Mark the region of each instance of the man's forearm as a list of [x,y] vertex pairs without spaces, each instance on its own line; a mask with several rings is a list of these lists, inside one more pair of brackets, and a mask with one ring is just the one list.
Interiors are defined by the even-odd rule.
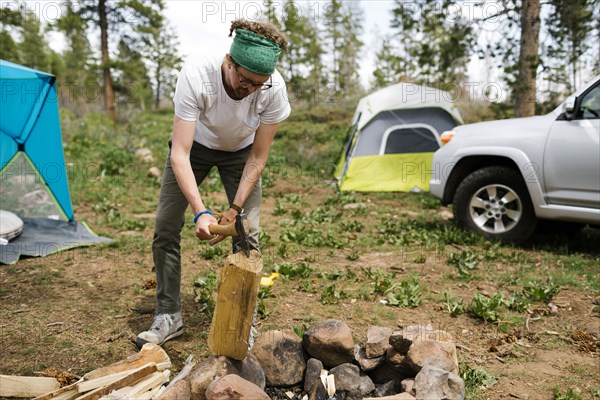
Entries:
[[235,198],[233,203],[239,206],[243,206],[243,205],[259,180],[266,165],[266,161],[255,159],[250,157],[245,165]]
[[198,189],[188,156],[172,154],[171,157],[171,164],[179,186],[195,214],[206,209],[203,203]]

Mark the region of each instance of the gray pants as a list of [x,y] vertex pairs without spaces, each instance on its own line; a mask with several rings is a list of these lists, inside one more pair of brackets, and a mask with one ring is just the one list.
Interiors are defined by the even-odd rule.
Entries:
[[[180,234],[185,222],[185,212],[188,206],[188,202],[179,187],[172,169],[169,154],[162,179],[152,247],[157,283],[157,313],[175,313],[181,310],[180,294],[181,274]],[[217,167],[230,205],[234,200],[246,161],[251,151],[251,146],[236,152],[229,152],[213,150],[194,142],[190,156],[191,165],[198,185],[204,180],[213,167]],[[247,215],[250,227],[249,237],[251,248],[258,250],[258,243],[260,208],[262,194],[260,180],[243,206]],[[233,239],[233,253],[240,251],[239,240]],[[189,229],[195,229],[191,217],[189,221]]]

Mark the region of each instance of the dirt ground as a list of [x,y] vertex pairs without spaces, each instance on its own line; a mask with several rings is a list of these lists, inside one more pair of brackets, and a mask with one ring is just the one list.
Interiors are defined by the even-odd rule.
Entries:
[[[424,286],[423,303],[415,308],[398,308],[380,304],[381,297],[361,298],[359,294],[369,282],[346,284],[346,296],[334,304],[322,304],[319,292],[301,291],[299,280],[276,280],[271,292],[273,296],[264,300],[269,315],[259,322],[258,331],[301,327],[322,319],[333,318],[342,320],[350,326],[357,342],[364,339],[369,325],[379,325],[397,328],[414,324],[428,324],[453,334],[459,350],[459,361],[473,369],[484,369],[496,377],[497,383],[468,393],[468,398],[487,399],[552,399],[554,389],[564,393],[570,389],[584,399],[600,398],[600,316],[597,297],[586,288],[564,285],[552,301],[557,307],[555,316],[544,305],[521,314],[522,322],[501,330],[496,325],[464,314],[454,317],[449,315],[440,295],[450,292],[469,300],[475,292],[493,294],[499,282],[485,277],[517,272],[519,267],[506,262],[490,263],[479,279],[468,281],[452,279],[452,269],[435,250],[402,246],[398,248],[348,247],[338,249],[297,247],[283,258],[273,244],[264,253],[266,269],[281,261],[296,262],[305,260],[322,274],[311,278],[319,288],[327,273],[344,269],[379,268],[385,272],[396,271],[398,280],[416,274]],[[153,210],[131,216],[146,221],[143,231],[105,232],[117,241],[112,245],[78,249],[40,258],[24,259],[13,265],[0,266],[0,374],[36,375],[48,368],[79,375],[123,358],[137,351],[133,342],[137,333],[147,328],[152,320],[154,296],[151,248]],[[207,355],[206,336],[210,320],[195,301],[192,283],[196,277],[218,269],[218,261],[204,259],[200,254],[207,246],[196,243],[188,229],[184,232],[182,294],[185,329],[184,337],[164,344],[177,372],[191,353],[198,360]],[[314,209],[333,193],[330,187],[319,185],[301,187],[278,182],[270,193],[297,193],[307,210]],[[264,230],[277,242],[283,218],[272,214],[276,201],[272,196],[265,199],[262,218]],[[99,217],[87,204],[78,204],[77,218],[88,222],[94,230]],[[393,213],[395,198],[372,199],[375,209]],[[378,232],[369,222],[374,217],[366,215],[362,221],[367,232]],[[552,269],[553,254],[544,253],[544,267]],[[600,279],[600,266],[596,255],[596,276],[591,279]],[[600,238],[597,232],[587,233],[592,241]],[[360,255],[357,259],[350,261],[352,253]],[[230,250],[227,244],[223,244],[224,253]],[[404,216],[409,219],[413,214],[405,211]],[[337,281],[338,288],[345,283]]]

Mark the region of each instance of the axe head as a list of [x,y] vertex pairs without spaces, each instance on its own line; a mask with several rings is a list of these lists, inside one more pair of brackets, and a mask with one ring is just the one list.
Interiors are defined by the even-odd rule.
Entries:
[[248,233],[249,235],[249,223],[246,215],[247,214],[243,213],[236,216],[235,224],[235,228],[239,238],[240,242],[240,246],[243,253],[249,258],[250,252],[250,247]]

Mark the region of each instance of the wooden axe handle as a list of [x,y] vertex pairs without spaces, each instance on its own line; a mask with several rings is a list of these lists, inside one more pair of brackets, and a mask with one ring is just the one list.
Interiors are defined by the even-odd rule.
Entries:
[[219,225],[215,224],[209,225],[209,230],[211,234],[223,235],[228,236],[238,236],[238,232],[236,230],[235,223],[230,223],[232,224],[223,225]]

